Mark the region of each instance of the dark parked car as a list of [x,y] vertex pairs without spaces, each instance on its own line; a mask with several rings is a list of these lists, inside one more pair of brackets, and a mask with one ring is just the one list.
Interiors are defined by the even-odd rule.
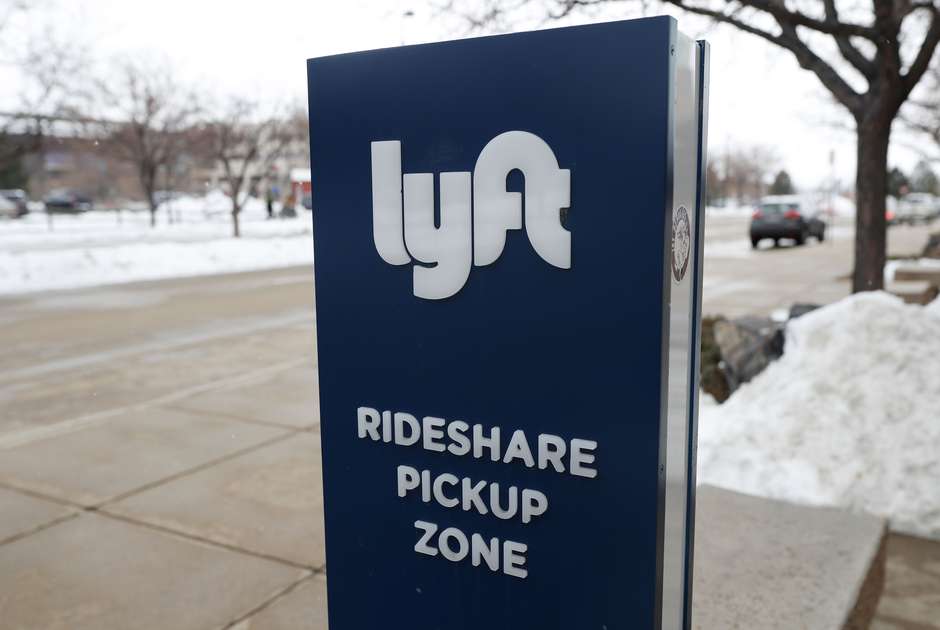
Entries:
[[814,237],[821,243],[825,237],[826,224],[809,205],[804,199],[794,195],[764,197],[753,215],[750,226],[750,236],[752,247],[756,248],[761,240],[768,238],[773,240],[775,245],[779,244],[780,239],[793,239],[797,245],[803,245],[810,236]]
[[5,190],[0,190],[0,196],[12,204],[13,208],[10,212],[11,218],[18,218],[28,214],[28,197],[25,191],[21,189],[9,189]]
[[45,197],[44,202],[47,212],[54,213],[77,213],[91,210],[93,206],[91,198],[77,191],[69,190],[55,190]]

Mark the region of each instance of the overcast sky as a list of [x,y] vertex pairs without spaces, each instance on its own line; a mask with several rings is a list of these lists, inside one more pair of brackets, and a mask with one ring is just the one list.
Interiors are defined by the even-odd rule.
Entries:
[[[227,0],[38,0],[39,6],[16,28],[41,29],[51,24],[56,31],[86,44],[98,60],[129,54],[168,59],[182,77],[218,94],[236,93],[302,101],[306,98],[305,58],[321,55],[455,38],[466,35],[462,24],[435,14],[428,0],[266,0],[257,3]],[[855,150],[851,122],[830,99],[813,75],[800,69],[790,55],[752,37],[723,28],[711,28],[693,19],[680,17],[680,28],[694,36],[703,36],[712,43],[711,91],[709,139],[713,158],[727,145],[758,144],[773,147],[800,188],[816,187],[830,175],[829,154],[834,152],[836,176],[850,187],[854,178]],[[896,133],[890,160],[908,172],[917,161],[917,153]],[[17,78],[0,68],[0,78],[7,87],[16,85]],[[607,12],[592,19],[615,19],[619,13]],[[585,16],[572,22],[589,21]]]

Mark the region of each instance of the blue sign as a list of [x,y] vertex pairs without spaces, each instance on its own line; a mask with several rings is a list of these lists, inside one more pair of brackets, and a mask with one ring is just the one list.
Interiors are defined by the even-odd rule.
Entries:
[[679,33],[674,19],[662,17],[315,58],[308,62],[318,344],[330,627],[335,630],[414,629],[688,629],[694,497],[694,455],[701,278],[702,197],[707,49]]

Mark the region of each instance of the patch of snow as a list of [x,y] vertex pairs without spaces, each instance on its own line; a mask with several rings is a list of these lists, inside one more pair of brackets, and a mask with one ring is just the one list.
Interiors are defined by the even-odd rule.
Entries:
[[168,224],[165,206],[158,214],[158,226],[150,228],[148,212],[95,211],[76,215],[52,215],[51,228],[45,213],[31,214],[19,220],[0,223],[0,295],[186,276],[213,274],[312,264],[311,214],[302,210],[297,218],[267,221],[263,201],[248,199],[241,217],[242,239],[233,239],[228,197],[212,194],[203,198],[177,198],[171,204],[179,203],[181,210],[173,224]]
[[773,322],[780,323],[784,323],[789,320],[790,312],[789,308],[778,308],[773,310],[770,317]]
[[736,203],[732,203],[722,206],[706,206],[706,215],[737,217],[745,216],[749,217],[753,213],[755,208],[754,205],[739,205]]
[[896,271],[901,262],[902,261],[896,260],[889,260],[885,262],[884,271],[884,283],[890,283],[894,281]]
[[884,292],[853,295],[788,323],[785,354],[720,406],[705,399],[699,421],[698,481],[753,494],[813,505],[831,505],[888,517],[894,530],[940,539],[940,299],[927,307],[908,305]]
[[940,318],[940,296],[939,298],[934,299],[931,303],[924,307],[927,312],[933,317]]
[[[186,220],[225,219],[230,220],[232,205],[231,197],[218,189],[211,189],[204,196],[182,195],[170,200],[162,202],[158,207],[158,213],[163,214],[169,212]],[[266,205],[263,199],[244,195],[240,196],[242,205],[240,215],[243,220],[261,219],[266,217]],[[275,206],[275,211],[281,210],[279,201]]]

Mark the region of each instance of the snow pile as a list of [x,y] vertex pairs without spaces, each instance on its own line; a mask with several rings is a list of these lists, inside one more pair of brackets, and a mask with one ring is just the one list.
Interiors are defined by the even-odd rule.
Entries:
[[78,215],[54,215],[51,229],[44,214],[31,214],[21,220],[0,222],[0,295],[157,279],[162,278],[212,274],[312,264],[311,214],[303,211],[297,218],[265,221],[263,211],[241,216],[242,238],[233,239],[230,215],[214,219],[186,220],[172,224],[161,221],[155,229],[149,226],[149,213],[95,211]]
[[[940,296],[931,303],[924,307],[924,310],[934,317],[940,318]],[[940,415],[937,416],[940,417]]]
[[852,296],[789,322],[784,355],[720,406],[707,401],[702,406],[699,425],[699,481],[754,494],[814,505],[832,505],[889,517],[892,529],[940,539],[940,299],[926,307],[908,305],[886,293],[866,293]]

